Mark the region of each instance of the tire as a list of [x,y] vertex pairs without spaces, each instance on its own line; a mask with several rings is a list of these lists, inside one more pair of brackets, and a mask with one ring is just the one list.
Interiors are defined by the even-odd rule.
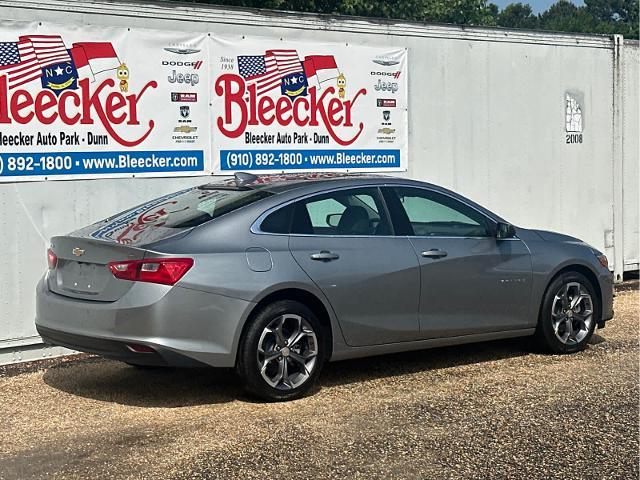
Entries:
[[[580,273],[576,272],[567,272],[556,277],[547,288],[541,306],[536,333],[537,343],[545,350],[555,354],[574,353],[585,349],[595,330],[596,325],[600,320],[600,304],[594,287],[589,279]],[[575,307],[571,307],[575,302]]]
[[299,398],[310,390],[320,374],[326,355],[325,337],[323,328],[315,314],[306,306],[300,302],[289,300],[281,300],[265,306],[251,318],[241,341],[239,348],[236,369],[245,389],[252,395],[268,401],[284,401]]

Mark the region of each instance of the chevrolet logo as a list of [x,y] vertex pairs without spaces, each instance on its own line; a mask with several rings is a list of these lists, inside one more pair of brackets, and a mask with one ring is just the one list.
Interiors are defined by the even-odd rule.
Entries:
[[85,251],[85,250],[78,247],[77,247],[72,250],[72,254],[77,257],[84,255]]
[[182,133],[187,134],[195,132],[197,129],[197,127],[194,127],[186,125],[182,125],[175,127],[173,131],[176,133]]

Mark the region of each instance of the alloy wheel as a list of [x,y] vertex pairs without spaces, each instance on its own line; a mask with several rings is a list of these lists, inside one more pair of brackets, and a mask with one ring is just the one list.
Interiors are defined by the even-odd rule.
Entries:
[[552,309],[551,313],[553,330],[556,336],[563,344],[572,345],[579,343],[588,335],[592,325],[593,319],[593,301],[591,295],[588,290],[583,284],[574,281],[563,284],[556,293],[552,305]]
[[317,337],[310,323],[300,315],[294,314],[284,314],[275,318],[264,328],[258,343],[257,354],[258,366],[263,379],[272,387],[281,390],[292,390],[304,384],[310,377],[315,367],[318,354],[318,346]]

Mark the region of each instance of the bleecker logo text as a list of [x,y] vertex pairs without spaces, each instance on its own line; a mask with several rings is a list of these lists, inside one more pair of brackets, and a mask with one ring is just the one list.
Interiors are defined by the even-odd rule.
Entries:
[[149,119],[147,132],[135,139],[127,140],[116,133],[114,126],[123,124],[130,125],[141,125],[138,116],[138,103],[148,88],[157,88],[157,81],[150,81],[136,94],[124,94],[118,91],[111,91],[103,99],[99,98],[105,89],[115,87],[114,79],[106,79],[90,93],[89,78],[78,81],[79,91],[65,90],[58,97],[51,90],[42,90],[34,96],[27,90],[19,89],[9,91],[7,87],[7,78],[4,74],[0,79],[0,124],[29,124],[35,116],[37,121],[46,125],[59,121],[66,125],[93,125],[97,119],[111,138],[123,146],[130,147],[137,146],[146,139],[154,127],[154,121]]
[[[316,127],[321,123],[334,141],[343,146],[352,145],[363,131],[364,125],[361,121],[356,128],[352,122],[352,109],[360,95],[366,95],[366,89],[363,88],[357,91],[351,100],[342,100],[334,96],[336,91],[333,86],[325,87],[319,96],[315,86],[308,88],[308,96],[297,96],[294,100],[285,96],[274,99],[267,95],[257,96],[256,85],[252,83],[247,87],[243,78],[239,75],[228,73],[217,78],[214,88],[216,95],[224,99],[224,115],[217,118],[217,125],[222,134],[231,138],[236,138],[242,135],[248,126],[264,125],[269,126],[275,122],[281,126],[289,126],[292,122],[299,127]],[[336,127],[353,127],[358,130],[349,138],[342,138],[336,131]]]

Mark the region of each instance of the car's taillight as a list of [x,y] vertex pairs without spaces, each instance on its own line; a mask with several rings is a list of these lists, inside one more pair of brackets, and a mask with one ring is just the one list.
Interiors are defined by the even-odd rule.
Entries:
[[193,265],[194,261],[190,258],[168,258],[164,259],[150,259],[130,261],[110,262],[108,266],[114,277],[125,280],[154,283],[169,285],[173,285],[179,281]]
[[58,258],[52,250],[50,247],[47,251],[48,268],[52,270],[56,268],[57,264]]

